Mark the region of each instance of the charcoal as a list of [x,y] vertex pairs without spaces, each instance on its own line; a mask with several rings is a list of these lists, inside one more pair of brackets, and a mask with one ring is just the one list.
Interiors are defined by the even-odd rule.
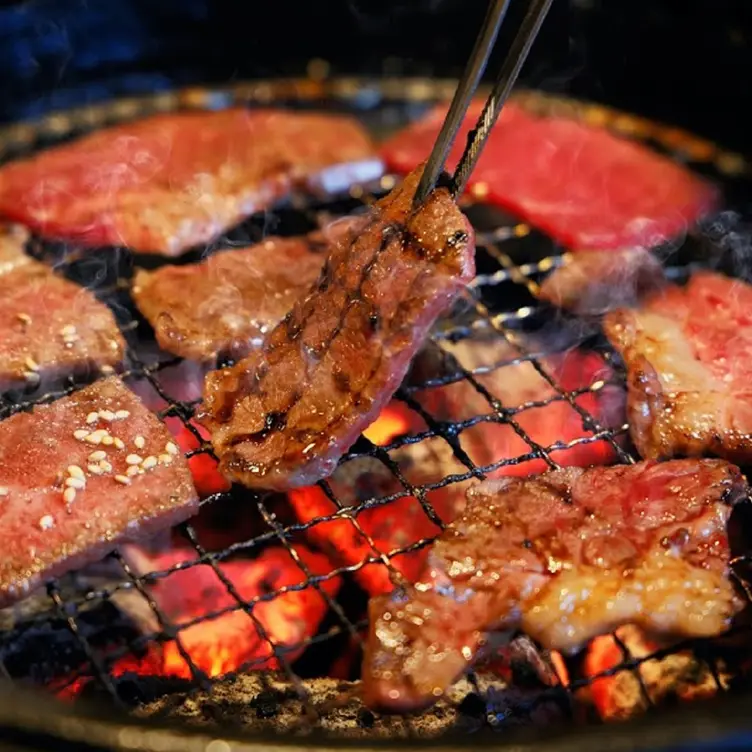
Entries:
[[275,732],[285,734],[303,735],[317,728],[338,738],[432,738],[455,732],[471,732],[489,728],[504,732],[522,726],[551,726],[563,721],[568,715],[568,697],[562,689],[540,688],[529,690],[506,686],[503,681],[489,674],[479,674],[473,682],[463,678],[428,712],[418,715],[393,716],[376,714],[364,707],[359,697],[359,683],[323,678],[304,680],[294,686],[283,673],[246,673],[216,684],[211,690],[169,696],[143,706],[135,712],[138,717],[169,719],[193,726],[243,732]]

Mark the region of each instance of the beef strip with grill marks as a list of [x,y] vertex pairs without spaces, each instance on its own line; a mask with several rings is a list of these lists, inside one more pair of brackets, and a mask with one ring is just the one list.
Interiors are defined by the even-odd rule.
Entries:
[[254,347],[260,346],[266,333],[282,319],[296,300],[317,279],[329,245],[323,233],[317,232],[306,236],[289,238],[273,237],[251,247],[220,252],[197,264],[163,267],[155,271],[137,270],[132,290],[136,304],[155,329],[157,341],[163,349],[179,356],[202,361],[214,359],[218,355],[244,356]]
[[317,282],[267,338],[262,348],[234,367],[208,374],[205,384],[204,405],[200,419],[210,431],[221,469],[229,478],[251,487],[282,490],[310,484],[333,473],[339,459],[380,412],[401,382],[411,361],[438,316],[447,309],[474,274],[473,230],[444,187],[436,189],[416,211],[411,204],[422,171],[418,169],[371,210],[357,231],[342,235],[335,243]]
[[364,695],[368,705],[394,711],[411,711],[434,702],[477,657],[489,632],[519,628],[547,648],[572,652],[590,638],[631,622],[656,635],[707,637],[720,635],[743,605],[728,576],[729,556],[727,525],[733,505],[749,493],[739,469],[721,460],[676,460],[661,464],[652,462],[606,468],[554,470],[533,478],[489,480],[469,490],[466,510],[434,543],[422,579],[411,587],[371,599],[369,607],[370,627],[363,669]]
[[604,321],[605,332],[626,363],[628,374],[627,406],[631,437],[642,456],[650,459],[713,454],[741,464],[752,460],[752,362],[747,355],[752,347],[752,285],[710,272],[694,274],[685,288],[673,285],[647,299],[638,309],[621,309],[608,314]]

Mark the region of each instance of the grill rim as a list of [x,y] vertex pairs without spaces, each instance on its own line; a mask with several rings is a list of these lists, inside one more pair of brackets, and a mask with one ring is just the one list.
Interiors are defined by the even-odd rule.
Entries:
[[[378,103],[428,104],[451,97],[456,83],[454,79],[336,77],[329,79],[286,78],[240,82],[226,87],[189,87],[155,95],[115,100],[51,114],[42,118],[0,128],[0,163],[13,156],[14,149],[37,151],[46,139],[58,139],[158,113],[195,109],[222,109],[236,105],[281,106],[291,103],[349,103],[370,93],[379,96]],[[171,738],[179,746],[159,748],[189,749],[204,739],[204,745],[213,738],[201,730],[184,729],[180,732],[129,717],[131,722],[103,720],[101,714],[89,715],[91,709],[84,700],[68,705],[56,700],[18,691],[18,685],[0,682],[0,697],[10,701],[0,703],[0,722],[14,728],[53,732],[72,741],[90,739],[94,724],[102,720],[97,735],[113,749],[152,748],[123,741],[123,729],[160,729],[162,743]],[[587,101],[524,90],[515,94],[526,106],[578,118],[595,109],[603,120],[602,124],[620,135],[669,144],[679,151],[694,148],[706,156],[696,161],[712,164],[719,174],[730,178],[751,174],[750,165],[743,157],[685,131]],[[703,728],[713,734],[727,730],[719,721],[718,711],[693,712],[691,728],[687,721],[690,714],[677,712],[674,723],[669,723],[670,710],[661,712],[652,735],[647,736],[645,718],[605,727],[610,743],[622,743],[632,749],[655,749],[657,745],[696,742]],[[602,734],[594,727],[569,727],[543,746],[536,742],[535,749],[601,749]],[[227,739],[231,749],[270,749],[270,745],[288,749],[304,748],[293,740],[263,733],[236,741]],[[443,749],[450,745],[467,746],[468,735],[458,739],[450,734],[427,744],[413,744],[394,739],[386,743],[401,749]],[[746,695],[739,695],[741,702],[727,695],[722,701],[737,728],[752,729],[744,711]],[[327,737],[325,745],[313,748],[379,748],[379,742],[365,743]],[[540,739],[550,736],[550,732],[536,728],[534,736]],[[491,748],[508,749],[511,745],[494,743]],[[514,743],[516,749],[534,748]],[[702,705],[718,704],[713,700]]]

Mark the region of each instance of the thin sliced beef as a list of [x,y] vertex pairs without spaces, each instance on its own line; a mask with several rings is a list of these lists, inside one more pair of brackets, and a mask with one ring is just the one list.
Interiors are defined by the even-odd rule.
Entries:
[[383,170],[368,136],[358,123],[344,116],[263,109],[255,110],[231,109],[217,112],[183,112],[162,115],[97,131],[72,143],[54,147],[28,159],[10,163],[0,170],[0,213],[24,223],[44,235],[62,238],[84,246],[123,245],[136,251],[178,256],[189,247],[210,241],[248,215],[264,209],[298,186],[321,190],[340,190],[352,183],[377,177]]
[[264,337],[288,312],[297,298],[317,279],[328,247],[325,237],[320,232],[307,236],[288,238],[271,238],[251,247],[221,252],[198,264],[162,267],[153,272],[137,270],[132,291],[136,304],[155,329],[157,341],[164,350],[182,357],[203,361],[213,360],[219,355],[245,356],[251,349],[260,345]]
[[578,315],[598,315],[619,307],[635,305],[643,296],[654,292],[666,283],[661,262],[649,251],[641,248],[617,251],[581,251],[566,255],[564,264],[552,271],[541,284],[539,298]]
[[10,228],[0,235],[0,390],[27,385],[38,385],[42,379],[84,374],[118,366],[123,359],[125,344],[112,312],[89,291],[59,276],[46,266],[23,253],[24,232]]
[[206,376],[202,421],[209,430],[224,475],[247,486],[281,490],[308,485],[333,473],[339,459],[391,398],[437,317],[446,310],[474,275],[473,231],[445,188],[435,190],[416,211],[411,202],[421,173],[419,169],[373,207],[359,232],[342,236],[333,246],[318,282],[298,301],[285,319],[269,334],[262,348],[235,366]]
[[364,695],[368,705],[394,711],[408,711],[433,703],[477,656],[489,631],[521,629],[547,648],[573,652],[589,639],[631,622],[656,635],[707,637],[721,634],[744,603],[730,581],[727,524],[733,505],[749,492],[737,467],[720,460],[678,460],[661,464],[647,462],[632,466],[557,470],[532,478],[487,481],[469,490],[466,510],[433,545],[422,579],[414,586],[370,600],[370,626],[363,671]]
[[752,349],[752,286],[708,271],[693,275],[686,287],[671,286],[649,298],[638,309],[622,309],[608,314],[604,322],[605,333],[626,362],[628,373],[628,414],[632,439],[642,456],[648,458],[667,458],[675,456],[698,456],[709,453],[740,463],[752,460],[752,360],[748,357]]
[[[647,247],[681,234],[701,216],[712,210],[716,203],[716,193],[713,188],[679,165],[631,141],[614,136],[605,129],[558,117],[536,117],[513,102],[507,104],[488,140],[470,181],[470,190],[480,198],[510,211],[573,249],[620,249],[638,246]],[[440,130],[446,111],[443,105],[383,144],[382,152],[389,168],[403,174],[412,170],[426,158]],[[471,107],[450,153],[448,164],[452,168],[460,158],[469,133],[481,111],[483,103],[478,101]]]
[[186,519],[197,511],[198,501],[188,467],[166,428],[117,377],[111,377],[28,413],[19,413],[0,423],[0,528],[4,553],[0,565],[0,606],[18,600],[46,580],[98,560],[123,541],[151,535]]

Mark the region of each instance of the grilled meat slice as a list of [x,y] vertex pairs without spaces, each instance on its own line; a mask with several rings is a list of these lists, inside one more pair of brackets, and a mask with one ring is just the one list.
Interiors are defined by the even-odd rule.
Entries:
[[654,292],[665,284],[662,266],[658,260],[650,251],[642,249],[630,249],[618,251],[577,251],[567,255],[564,265],[554,270],[541,284],[539,297],[557,307],[569,310],[578,315],[597,315],[619,307],[633,305],[644,295]]
[[[562,117],[539,117],[527,111],[521,103],[509,102],[492,131],[470,181],[468,189],[483,200],[510,211],[571,248],[608,250],[651,246],[684,233],[687,227],[716,207],[717,190],[681,166],[627,139],[619,138],[605,129]],[[443,123],[447,108],[442,105],[385,143],[381,149],[389,169],[405,174],[426,159]],[[484,104],[480,100],[471,106],[449,156],[448,167],[455,167]]]
[[292,112],[268,109],[248,110],[239,108],[222,111],[163,114],[97,131],[74,142],[51,148],[31,158],[8,164],[0,170],[0,212],[44,234],[69,240],[84,246],[123,245],[136,251],[178,256],[189,247],[208,242],[250,214],[265,209],[297,187],[307,187],[317,191],[340,190],[352,183],[379,177],[383,167],[365,130],[353,119],[336,115]]
[[4,551],[0,565],[0,607],[19,599],[46,580],[102,558],[124,540],[148,536],[183,521],[198,510],[197,497],[186,462],[163,425],[117,377],[110,377],[50,404],[36,407],[31,413],[19,413],[0,423],[0,524]]
[[136,304],[155,329],[157,341],[163,349],[181,357],[204,361],[215,359],[219,355],[245,356],[252,348],[260,345],[265,334],[283,318],[295,301],[317,278],[324,260],[327,241],[320,232],[308,236],[289,238],[270,238],[255,246],[217,253],[198,264],[162,267],[152,272],[140,270],[136,273],[132,290]]
[[653,459],[681,456],[698,456],[709,453],[743,464],[752,460],[752,365],[746,356],[752,346],[752,321],[749,313],[752,306],[752,286],[708,271],[692,275],[687,287],[672,286],[649,298],[638,310],[621,309],[608,314],[604,322],[605,332],[626,363],[628,371],[628,414],[632,439],[643,457]]
[[112,312],[89,291],[59,276],[46,266],[23,253],[25,231],[7,227],[0,235],[0,391],[19,386],[38,384],[44,377],[56,378],[119,365],[123,359],[125,344]]
[[366,703],[389,710],[411,710],[432,703],[476,657],[488,631],[520,628],[548,648],[572,652],[589,639],[628,622],[660,635],[715,636],[724,631],[743,604],[728,577],[729,546],[726,526],[733,504],[747,494],[747,486],[738,468],[721,460],[676,460],[661,464],[647,462],[632,466],[555,470],[533,478],[490,480],[470,489],[465,513],[442,534],[431,550],[423,579],[410,588],[370,600],[370,626],[363,673]]
[[474,274],[474,246],[472,229],[445,189],[436,189],[415,212],[411,202],[422,170],[418,170],[376,205],[357,232],[344,235],[335,243],[317,283],[295,305],[290,313],[268,336],[262,348],[232,368],[210,373],[206,378],[202,422],[210,431],[222,472],[232,479],[252,487],[282,490],[310,484],[332,473],[340,457],[379,413],[396,390],[434,321],[453,301]]

